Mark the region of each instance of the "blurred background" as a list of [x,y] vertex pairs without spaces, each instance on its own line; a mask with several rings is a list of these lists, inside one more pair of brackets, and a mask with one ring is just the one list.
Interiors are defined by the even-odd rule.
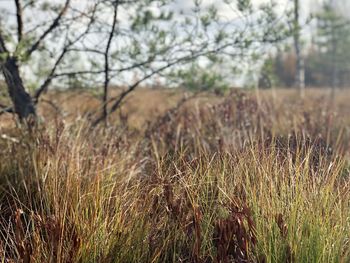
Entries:
[[[8,113],[15,113],[21,118],[31,114],[37,115],[36,108],[44,115],[48,112],[58,112],[86,117],[96,124],[107,120],[115,112],[120,112],[124,102],[133,103],[130,98],[138,89],[156,89],[162,91],[152,95],[146,104],[162,108],[156,97],[162,97],[162,93],[177,93],[176,97],[182,97],[182,93],[223,95],[234,88],[257,91],[267,89],[294,90],[303,98],[306,91],[323,90],[333,100],[337,91],[345,91],[350,87],[349,64],[350,27],[349,22],[350,4],[340,0],[278,0],[274,1],[254,0],[196,0],[192,1],[170,0],[116,1],[109,0],[59,1],[31,0],[21,1],[1,0],[0,4],[1,54],[3,73],[0,77],[0,105],[3,118],[10,118]],[[80,94],[79,100],[89,99],[81,104],[74,101],[73,92]],[[60,109],[65,103],[73,106],[74,110]]]

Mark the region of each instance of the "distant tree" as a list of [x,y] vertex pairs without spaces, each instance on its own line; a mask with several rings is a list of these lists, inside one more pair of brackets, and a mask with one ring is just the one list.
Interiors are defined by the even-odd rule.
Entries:
[[[350,21],[340,13],[338,9],[334,7],[331,2],[324,2],[321,8],[314,17],[315,19],[316,29],[313,33],[313,39],[311,45],[305,50],[303,56],[305,71],[305,83],[307,86],[326,87],[332,87],[332,94],[334,94],[336,87],[341,87],[350,86]],[[270,75],[276,77],[277,81],[281,86],[292,87],[294,76],[299,75],[297,72],[298,67],[298,57],[296,52],[286,51],[288,52],[278,52],[266,60],[265,66],[270,64]],[[263,72],[266,71],[263,66]]]
[[259,83],[259,87],[266,88],[270,88],[273,86],[279,86],[287,88],[295,87],[296,72],[297,66],[297,59],[295,53],[290,51],[283,51],[279,50],[279,51],[265,59],[264,63],[261,68],[260,73]]
[[301,42],[300,35],[301,37],[300,31],[301,33],[300,16],[300,0],[293,0],[294,2],[294,7],[293,28],[293,36],[294,44],[296,59],[296,68],[295,73],[296,71],[295,80],[296,86],[300,89],[300,94],[303,98],[304,95],[305,83],[305,76],[304,61],[302,56],[301,47]]
[[258,87],[264,89],[268,89],[274,87],[279,84],[279,79],[278,81],[276,71],[277,69],[273,55],[271,56],[265,60],[260,72],[258,83]]
[[[291,0],[292,7],[287,7],[286,12],[287,21],[290,31],[290,36],[292,37],[293,45],[293,52],[284,52],[280,50],[280,46],[276,53],[266,58],[260,72],[259,81],[259,86],[262,87],[267,88],[275,84],[287,87],[293,86],[299,89],[299,93],[303,98],[305,87],[305,70],[304,59],[302,53],[302,43],[301,34],[303,27],[307,25],[308,19],[303,24],[301,21],[301,7],[300,0]],[[285,45],[289,47],[291,46],[289,40]]]
[[317,15],[317,34],[315,40],[318,52],[318,57],[315,64],[318,63],[323,67],[317,69],[329,77],[326,83],[331,86],[333,91],[342,84],[342,78],[349,74],[350,64],[350,53],[349,49],[350,43],[350,22],[334,8],[331,2],[324,3],[321,11]]
[[[227,81],[225,80],[225,76],[211,65],[201,66],[196,63],[191,63],[189,67],[180,69],[177,71],[175,71],[170,74],[174,82],[178,83],[181,86],[186,89],[194,92],[213,91],[218,92],[216,93],[221,93],[228,89],[229,85]],[[181,81],[181,83],[178,82]]]

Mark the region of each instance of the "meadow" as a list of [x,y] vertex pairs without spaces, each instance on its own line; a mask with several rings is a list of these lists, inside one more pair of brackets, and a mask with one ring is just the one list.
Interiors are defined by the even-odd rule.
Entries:
[[45,95],[44,99],[55,104],[41,103],[38,111],[43,120],[36,126],[30,129],[16,125],[11,114],[0,115],[0,254],[1,262],[203,262],[257,262],[261,263],[284,262],[350,262],[350,191],[349,174],[350,132],[350,91],[339,89],[334,100],[330,102],[328,90],[308,90],[304,99],[300,99],[296,91],[279,89],[255,92],[235,89],[224,95],[204,94],[183,101],[184,92],[173,90],[151,90],[141,89],[133,94],[124,104],[121,111],[110,118],[110,126],[91,127],[89,111],[99,108],[99,100],[89,93],[75,92],[57,92]]

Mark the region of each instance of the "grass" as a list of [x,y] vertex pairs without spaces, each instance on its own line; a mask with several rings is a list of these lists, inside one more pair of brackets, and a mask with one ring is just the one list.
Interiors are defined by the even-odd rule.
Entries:
[[180,108],[162,105],[163,110],[139,130],[127,124],[91,130],[88,121],[83,118],[71,122],[58,117],[49,123],[30,131],[18,128],[6,129],[6,136],[0,142],[0,213],[0,254],[3,262],[350,262],[350,205],[348,147],[349,137],[347,112],[344,95],[338,97],[335,108],[323,107],[326,99],[321,91],[316,98],[309,98],[302,102],[288,92],[280,91],[277,98],[265,91],[258,99],[254,94],[235,91],[225,98],[207,99],[203,102],[192,101]]

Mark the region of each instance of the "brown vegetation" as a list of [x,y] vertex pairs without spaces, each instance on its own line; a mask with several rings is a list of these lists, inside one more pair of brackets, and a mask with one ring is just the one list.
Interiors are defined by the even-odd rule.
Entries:
[[[6,262],[348,262],[350,258],[349,242],[350,224],[348,169],[349,138],[346,93],[340,93],[334,107],[328,107],[328,98],[323,91],[315,91],[302,102],[292,91],[267,91],[260,94],[235,90],[225,97],[218,97],[208,94],[201,98],[194,98],[179,106],[182,95],[171,90],[138,90],[122,109],[122,114],[128,117],[127,122],[117,122],[109,128],[90,129],[85,113],[99,105],[91,95],[74,96],[63,93],[49,94],[52,101],[59,104],[67,115],[58,115],[54,120],[31,130],[16,128],[1,128],[0,149],[0,198],[1,202],[0,253]],[[44,115],[54,113],[50,106],[44,104],[41,109]],[[117,119],[117,113],[110,122]]]

